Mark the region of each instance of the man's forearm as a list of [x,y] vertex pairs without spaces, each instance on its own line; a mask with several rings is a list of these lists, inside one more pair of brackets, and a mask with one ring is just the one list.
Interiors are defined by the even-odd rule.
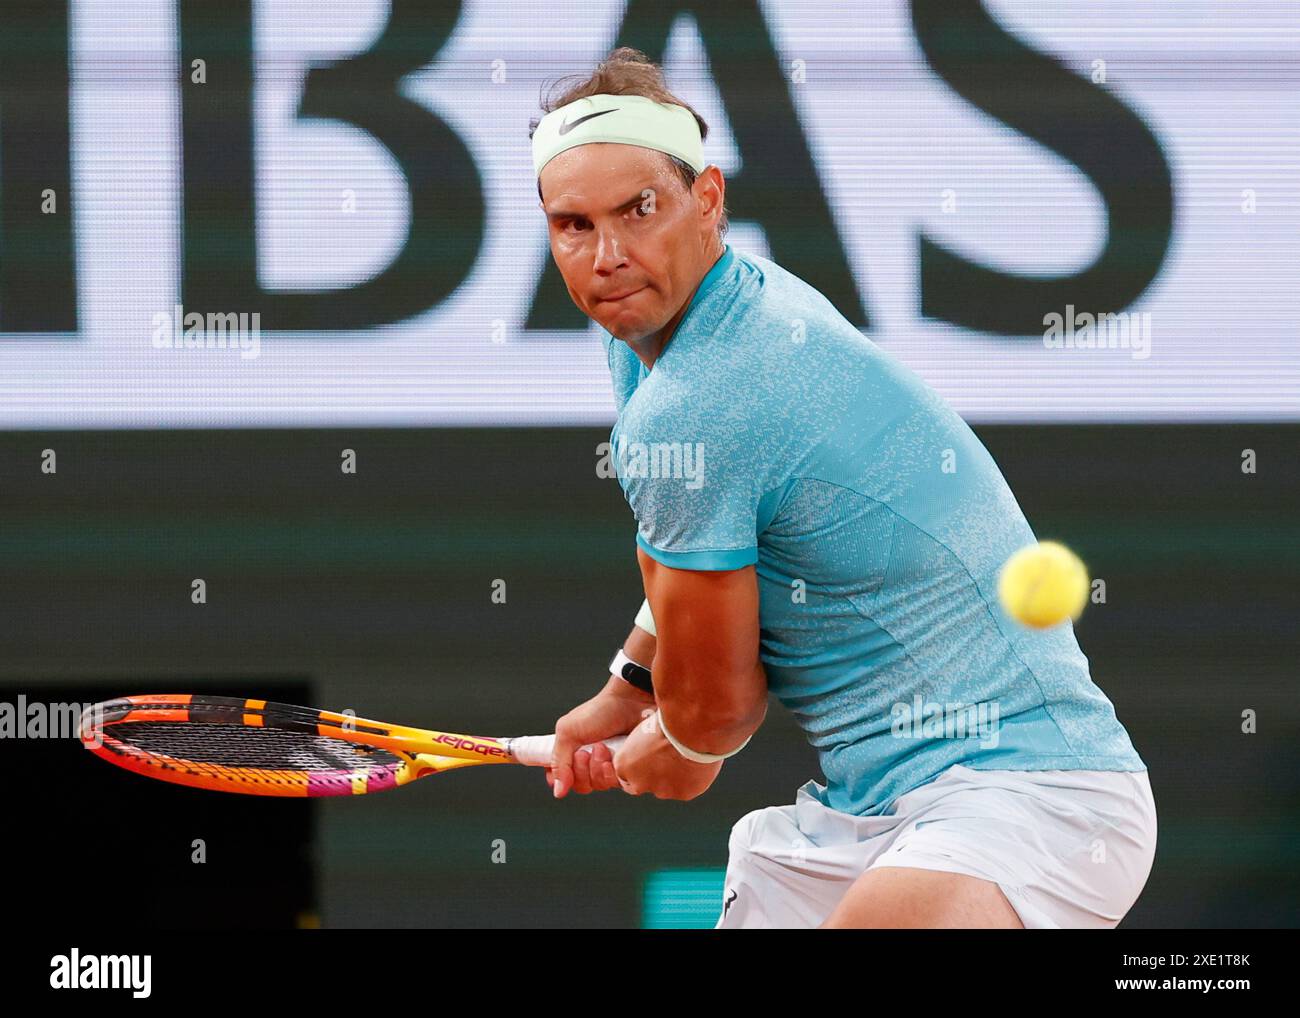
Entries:
[[[755,683],[725,683],[705,682],[703,687],[689,681],[673,681],[672,662],[658,652],[658,636],[643,628],[642,613],[651,628],[656,628],[647,601],[623,647],[624,654],[630,659],[651,669],[658,658],[659,672],[654,698],[664,725],[682,745],[703,753],[725,753],[744,744],[763,722],[767,711],[766,676],[760,662],[754,662]],[[720,687],[742,694],[729,698],[718,698]],[[678,690],[675,696],[664,696],[664,690]]]
[[761,663],[760,601],[756,566],[726,570],[693,570],[668,567],[638,546],[637,555],[646,595],[645,610],[654,605],[649,627],[656,630],[654,685],[661,729],[680,754],[693,762],[703,762],[702,758],[725,757],[741,750],[765,718],[768,698],[766,675]]
[[[676,699],[667,708],[662,700],[639,689],[618,676],[611,676],[607,689],[614,692],[644,697],[647,703],[654,703],[674,719],[669,730],[685,744],[702,752],[725,752],[744,742],[761,726],[766,714],[766,699],[735,706],[736,710],[722,710],[719,703],[702,707]],[[623,651],[628,658],[648,668],[652,667],[657,651],[657,638],[635,626],[624,643]],[[766,687],[766,675],[761,674],[762,686]],[[763,673],[760,664],[757,672]]]
[[[767,696],[729,703],[713,699],[705,702],[660,696],[657,701],[663,723],[679,742],[701,753],[725,754],[740,746],[756,732],[765,718],[767,707]],[[756,669],[755,682],[766,690],[766,676],[760,663]],[[668,678],[665,689],[676,685]]]
[[635,625],[626,640],[623,649],[628,658],[652,670],[657,641],[655,636]]

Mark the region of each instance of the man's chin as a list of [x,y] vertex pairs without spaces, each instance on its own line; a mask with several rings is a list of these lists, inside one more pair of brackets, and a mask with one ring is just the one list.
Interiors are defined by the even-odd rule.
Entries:
[[652,335],[656,330],[652,328],[647,328],[637,324],[616,321],[607,324],[602,322],[603,327],[615,338],[630,344],[636,343]]

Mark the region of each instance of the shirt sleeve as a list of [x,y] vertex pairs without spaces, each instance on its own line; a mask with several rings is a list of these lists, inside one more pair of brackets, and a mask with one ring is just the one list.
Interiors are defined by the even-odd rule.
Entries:
[[711,419],[700,417],[670,428],[654,427],[645,430],[646,441],[618,443],[615,452],[620,479],[638,524],[637,545],[657,561],[673,568],[712,571],[734,570],[757,563],[759,502],[769,480],[762,459],[762,444],[743,421],[725,414]]

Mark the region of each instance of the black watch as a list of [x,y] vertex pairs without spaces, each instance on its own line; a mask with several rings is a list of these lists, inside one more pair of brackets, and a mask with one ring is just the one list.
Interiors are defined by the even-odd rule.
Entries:
[[610,673],[618,676],[637,688],[652,695],[654,691],[650,669],[629,659],[621,647],[610,663]]

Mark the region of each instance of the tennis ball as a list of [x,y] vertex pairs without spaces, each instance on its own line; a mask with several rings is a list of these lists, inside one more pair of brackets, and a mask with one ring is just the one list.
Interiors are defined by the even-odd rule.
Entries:
[[1085,606],[1089,591],[1089,577],[1084,563],[1065,545],[1052,541],[1046,541],[1020,549],[1008,558],[1001,571],[998,584],[998,597],[1005,611],[1019,622],[1035,628],[1046,628],[1057,625],[1067,618],[1078,618]]

